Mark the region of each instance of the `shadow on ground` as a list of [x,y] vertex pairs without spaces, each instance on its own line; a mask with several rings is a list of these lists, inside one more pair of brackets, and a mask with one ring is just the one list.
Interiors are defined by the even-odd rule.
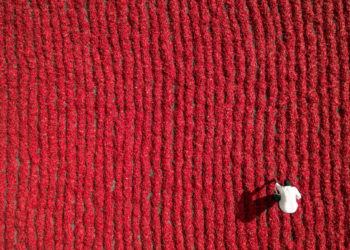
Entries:
[[262,197],[257,198],[259,194],[260,191],[264,188],[266,188],[267,184],[271,182],[271,181],[260,187],[258,188],[250,192],[251,191],[244,191],[239,202],[238,203],[236,207],[236,215],[238,219],[244,222],[249,222],[259,217],[262,213],[266,211],[277,203],[273,200],[272,194]]

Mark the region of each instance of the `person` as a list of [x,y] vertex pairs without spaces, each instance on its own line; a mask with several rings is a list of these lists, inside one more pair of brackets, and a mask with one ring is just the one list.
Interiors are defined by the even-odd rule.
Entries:
[[296,187],[292,187],[291,184],[290,180],[286,179],[284,183],[284,186],[282,186],[278,183],[276,181],[276,188],[278,192],[273,195],[274,200],[278,201],[279,202],[279,206],[282,211],[286,213],[295,213],[298,207],[297,199],[301,199],[301,195],[300,193]]

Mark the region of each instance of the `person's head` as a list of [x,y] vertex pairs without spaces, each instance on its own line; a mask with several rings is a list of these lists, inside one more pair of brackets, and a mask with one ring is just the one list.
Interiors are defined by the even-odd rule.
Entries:
[[284,182],[284,186],[291,186],[291,181],[288,179],[287,178]]

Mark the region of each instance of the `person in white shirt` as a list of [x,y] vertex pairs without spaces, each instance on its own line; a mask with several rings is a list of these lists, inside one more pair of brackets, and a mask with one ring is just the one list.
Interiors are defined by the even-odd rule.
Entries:
[[284,186],[282,186],[278,183],[276,181],[276,188],[278,192],[273,195],[274,199],[279,202],[279,206],[282,211],[286,213],[295,213],[298,207],[297,199],[301,199],[301,195],[297,188],[291,186],[291,182],[287,179],[284,183]]

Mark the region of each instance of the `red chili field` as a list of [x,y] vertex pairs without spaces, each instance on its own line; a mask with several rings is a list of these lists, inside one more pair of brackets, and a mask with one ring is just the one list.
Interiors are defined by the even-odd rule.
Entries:
[[[350,33],[350,0],[85,0],[7,0],[0,3],[0,249],[313,249],[350,249],[350,69],[349,65]],[[302,194],[296,214],[284,214],[272,198],[276,180],[280,183],[289,178]]]

